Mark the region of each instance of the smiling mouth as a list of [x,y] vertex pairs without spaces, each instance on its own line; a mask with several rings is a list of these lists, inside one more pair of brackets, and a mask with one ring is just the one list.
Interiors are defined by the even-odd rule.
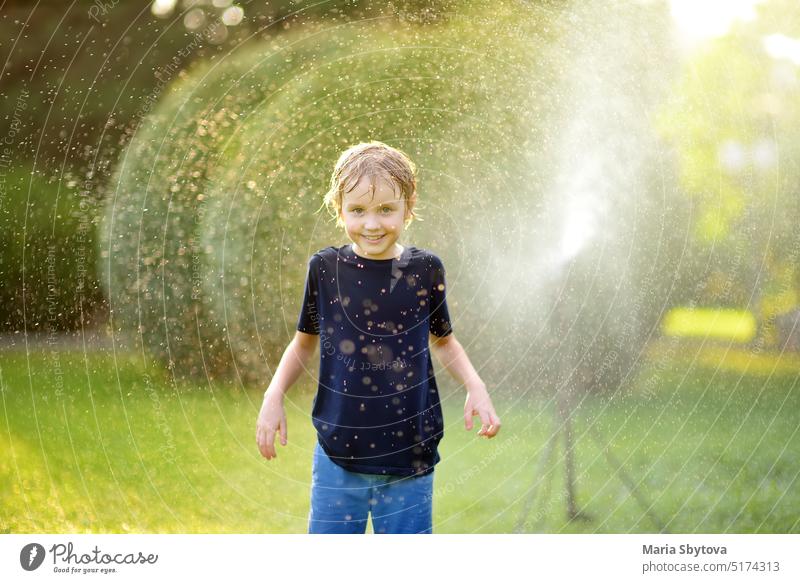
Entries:
[[386,235],[382,235],[378,237],[372,237],[364,235],[363,238],[364,238],[368,241],[373,243],[381,241],[385,236]]

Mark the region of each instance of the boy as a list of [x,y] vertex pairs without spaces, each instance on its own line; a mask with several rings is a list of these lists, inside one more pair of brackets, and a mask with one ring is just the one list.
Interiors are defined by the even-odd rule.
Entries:
[[481,418],[480,436],[495,437],[501,426],[485,386],[452,331],[446,300],[444,267],[436,254],[397,242],[405,227],[413,220],[416,201],[415,167],[405,154],[378,141],[351,146],[337,161],[325,202],[352,243],[324,249],[310,257],[303,304],[295,336],[284,353],[264,397],[257,423],[256,437],[260,453],[268,460],[276,457],[275,436],[278,432],[282,446],[287,444],[287,428],[283,402],[284,395],[306,367],[320,342],[320,375],[312,415],[318,438],[313,457],[309,533],[364,533],[370,513],[375,533],[430,533],[432,528],[432,486],[434,466],[440,459],[436,448],[443,435],[443,419],[430,353],[468,390],[464,414],[466,429],[471,431],[475,414]]

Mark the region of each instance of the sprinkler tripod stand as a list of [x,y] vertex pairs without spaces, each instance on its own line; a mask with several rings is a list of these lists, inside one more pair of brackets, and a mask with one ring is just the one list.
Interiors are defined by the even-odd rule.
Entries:
[[[514,529],[515,534],[531,530],[525,528],[527,519],[537,499],[540,484],[539,477],[544,475],[550,465],[559,437],[563,434],[565,469],[565,495],[567,520],[589,522],[593,520],[591,516],[578,509],[575,492],[575,469],[572,419],[573,413],[573,397],[569,382],[573,368],[569,352],[562,350],[559,366],[559,383],[555,398],[556,404],[553,421],[553,428],[536,467],[535,482],[524,504],[522,512]],[[621,462],[611,453],[608,443],[604,443],[596,428],[590,423],[589,428],[590,436],[603,453],[608,464],[661,533],[669,532],[664,524],[652,510],[652,505],[637,488],[635,482],[625,470]],[[555,333],[551,335],[557,348],[558,340],[566,337],[564,306],[565,302],[559,299],[555,312],[555,316],[551,321]],[[538,515],[533,531],[538,531],[545,516],[544,507],[549,494],[553,471],[547,471],[547,477]]]
[[[553,418],[553,427],[547,442],[538,462],[536,469],[535,482],[525,502],[523,510],[513,532],[520,533],[527,531],[525,524],[537,498],[540,484],[539,477],[546,475],[545,489],[540,506],[543,508],[548,496],[553,472],[547,470],[551,463],[559,438],[563,436],[564,446],[565,474],[565,489],[564,493],[568,520],[591,521],[591,517],[578,509],[575,492],[575,477],[574,448],[572,428],[572,412],[570,395],[560,386],[555,396],[556,405]],[[535,527],[544,519],[544,511],[540,510]],[[563,363],[568,359],[562,358],[562,371],[565,367]]]

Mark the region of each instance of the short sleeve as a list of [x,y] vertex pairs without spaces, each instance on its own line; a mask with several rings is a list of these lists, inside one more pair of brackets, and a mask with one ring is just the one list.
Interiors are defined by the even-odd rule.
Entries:
[[319,335],[319,319],[318,304],[319,282],[319,267],[320,259],[318,255],[314,255],[309,259],[302,306],[298,320],[296,330],[309,334]]
[[430,324],[430,332],[437,337],[443,337],[452,333],[452,327],[446,299],[447,292],[444,266],[440,259],[434,256],[431,263],[432,273],[431,281]]

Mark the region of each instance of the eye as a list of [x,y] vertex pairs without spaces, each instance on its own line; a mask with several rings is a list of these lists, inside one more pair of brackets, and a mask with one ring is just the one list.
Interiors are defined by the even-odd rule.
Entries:
[[351,211],[354,214],[359,215],[363,213],[363,209],[359,207],[358,207],[351,209]]
[[388,214],[392,212],[394,210],[390,207],[384,207],[381,209],[384,214]]

